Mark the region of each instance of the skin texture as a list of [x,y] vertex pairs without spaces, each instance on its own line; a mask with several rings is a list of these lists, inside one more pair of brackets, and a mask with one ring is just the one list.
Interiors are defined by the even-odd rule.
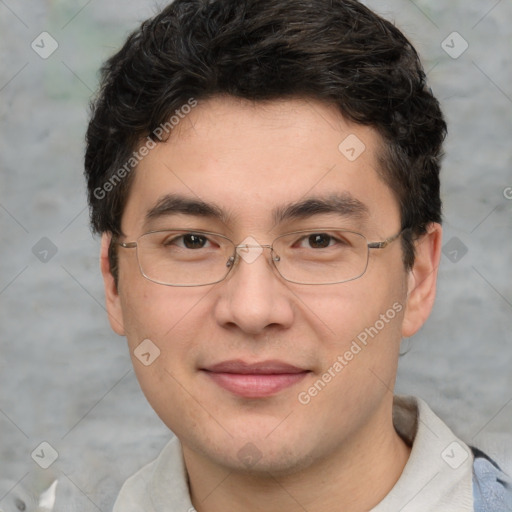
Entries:
[[[111,327],[127,338],[137,378],[151,406],[182,443],[194,507],[200,512],[215,512],[223,510],[272,511],[368,510],[382,500],[399,478],[410,451],[392,427],[392,400],[401,338],[415,334],[430,313],[434,297],[441,242],[441,227],[434,223],[417,243],[416,264],[410,273],[403,268],[400,240],[381,250],[371,250],[367,273],[355,281],[327,286],[307,286],[285,282],[272,267],[268,249],[250,265],[241,259],[225,281],[214,285],[180,288],[152,283],[140,274],[134,249],[119,249],[119,287],[115,286],[107,258],[109,235],[103,235],[101,262]],[[175,130],[168,141],[157,146],[139,164],[122,220],[123,240],[132,241],[150,229],[181,227],[220,232],[240,244],[248,235],[265,245],[283,232],[334,225],[363,233],[371,241],[381,241],[401,231],[398,201],[379,176],[376,154],[382,141],[374,129],[349,123],[329,105],[299,98],[256,104],[228,97],[218,97],[200,103]],[[250,363],[277,359],[310,371],[300,382],[267,398],[242,398],[216,385],[200,368],[231,359],[240,359]],[[349,193],[367,206],[369,214],[363,219],[324,214],[275,226],[270,212],[274,207],[311,197],[325,197],[334,192]],[[397,302],[403,308],[306,406],[298,401],[297,395],[311,387],[334,362],[349,349],[357,335],[376,323]],[[145,215],[164,194],[176,193],[215,204],[227,213],[223,221],[180,214],[161,218],[144,226]],[[143,366],[132,353],[144,338],[151,340],[162,352],[151,366]],[[367,149],[352,163],[337,148],[349,134],[355,134]],[[250,449],[257,454],[258,462],[249,464],[240,454]]]

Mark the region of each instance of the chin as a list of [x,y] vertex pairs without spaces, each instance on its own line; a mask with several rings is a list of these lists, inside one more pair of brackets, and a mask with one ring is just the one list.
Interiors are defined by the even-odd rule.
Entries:
[[310,466],[317,458],[315,452],[321,458],[322,446],[313,444],[315,439],[321,443],[317,436],[311,436],[311,426],[304,425],[304,429],[290,428],[275,428],[282,419],[273,418],[272,421],[262,422],[258,425],[252,424],[246,425],[242,432],[226,425],[227,430],[234,435],[230,436],[224,432],[220,435],[218,430],[209,432],[203,431],[203,435],[192,438],[181,439],[182,443],[191,448],[216,465],[222,466],[228,471],[258,475],[268,478],[269,473],[276,477],[294,474]]
[[314,462],[314,458],[312,454],[304,453],[304,447],[289,443],[285,446],[282,445],[282,440],[278,440],[280,445],[278,446],[268,443],[264,446],[261,442],[257,443],[250,441],[236,441],[235,451],[226,452],[204,453],[213,463],[223,466],[228,470],[238,473],[244,473],[256,476],[260,476],[266,479],[271,475],[274,477],[283,477],[295,474],[308,467]]

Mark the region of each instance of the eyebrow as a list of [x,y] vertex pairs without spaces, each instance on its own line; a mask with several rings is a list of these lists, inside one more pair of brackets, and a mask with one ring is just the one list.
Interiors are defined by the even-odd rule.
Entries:
[[[288,221],[305,219],[312,216],[322,214],[336,214],[342,216],[361,220],[369,216],[368,206],[347,192],[339,194],[332,194],[326,197],[310,197],[300,201],[287,204],[274,208],[272,212],[273,220],[275,225]],[[177,194],[169,194],[164,196],[146,213],[145,220],[146,226],[153,220],[164,217],[181,214],[192,216],[219,220],[225,224],[229,222],[230,215],[214,203],[207,203],[202,200]]]
[[314,197],[273,209],[273,215],[274,223],[277,224],[287,221],[304,219],[314,215],[334,213],[345,217],[356,218],[360,220],[369,216],[369,210],[366,205],[348,193],[332,194],[326,197]]
[[145,217],[145,223],[147,224],[151,221],[162,217],[180,214],[206,218],[218,219],[224,222],[228,220],[227,216],[221,208],[211,203],[207,203],[199,199],[196,199],[176,194],[168,194],[159,199],[155,206],[148,210]]

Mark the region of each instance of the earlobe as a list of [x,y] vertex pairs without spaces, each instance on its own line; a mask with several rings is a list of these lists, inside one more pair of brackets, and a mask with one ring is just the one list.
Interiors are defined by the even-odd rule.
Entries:
[[109,255],[109,250],[111,239],[111,234],[104,233],[101,240],[100,263],[101,272],[103,277],[106,303],[106,307],[111,327],[117,334],[124,336],[125,334],[121,303],[120,298],[115,280],[111,270]]
[[408,290],[406,307],[402,327],[402,337],[409,337],[415,334],[422,326],[430,314],[435,300],[438,267],[440,262],[441,252],[442,228],[440,224],[436,223],[431,223],[427,229],[427,233],[417,240],[415,244],[416,254],[413,268],[409,271],[407,279]]

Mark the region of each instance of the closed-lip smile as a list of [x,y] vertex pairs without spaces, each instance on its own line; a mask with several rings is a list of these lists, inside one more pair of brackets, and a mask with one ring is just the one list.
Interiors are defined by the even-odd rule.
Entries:
[[280,391],[297,383],[305,377],[310,371],[276,359],[250,363],[237,359],[222,362],[200,369],[219,386],[232,393],[247,398],[261,398],[275,395]]

